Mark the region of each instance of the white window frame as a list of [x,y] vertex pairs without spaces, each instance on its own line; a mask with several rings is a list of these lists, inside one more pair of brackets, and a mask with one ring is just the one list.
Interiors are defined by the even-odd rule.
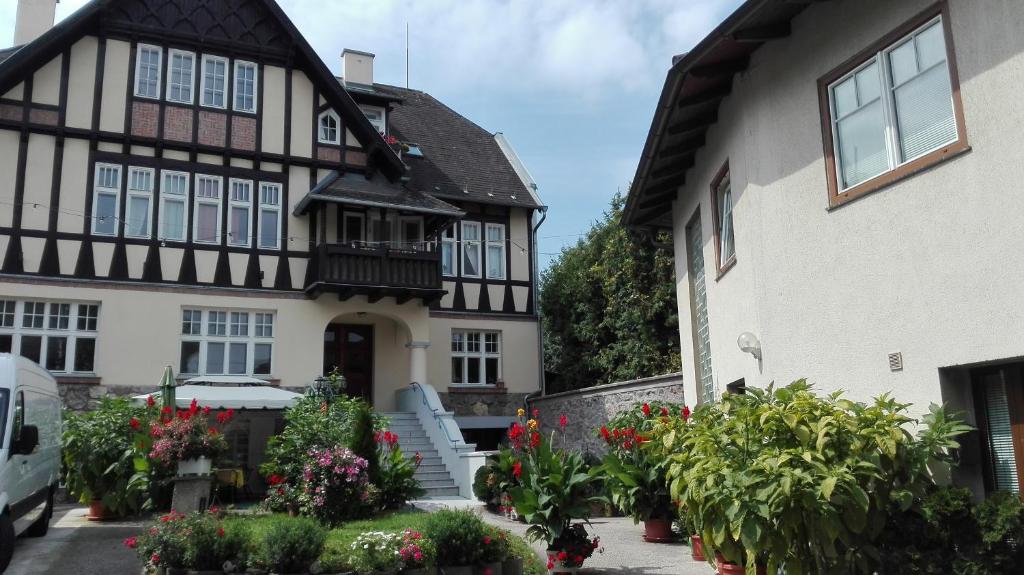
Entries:
[[[485,272],[487,279],[505,280],[507,274],[506,265],[507,254],[506,253],[506,225],[497,223],[485,223],[484,232],[484,241],[485,245],[484,250]],[[500,248],[500,275],[492,275],[490,265],[490,249],[494,247]],[[488,232],[492,229],[499,229],[501,233],[501,240],[490,240]]]
[[[933,64],[927,71],[939,66],[945,67],[952,92],[955,88],[950,65],[950,51],[942,15],[938,15],[892,42],[839,78],[828,84],[827,91],[833,151],[835,158],[835,176],[838,193],[841,194],[891,172],[928,154],[957,142],[961,137],[959,122],[955,122],[957,115],[956,104],[951,100],[956,134],[952,139],[910,158],[901,158],[900,136],[894,92],[895,88],[889,57],[891,53],[933,25],[938,26],[943,40],[944,55],[942,62]],[[847,186],[843,177],[843,162],[839,139],[838,123],[847,116],[837,117],[836,109],[835,88],[871,65],[877,65],[879,72],[879,86],[885,137],[886,153],[888,168],[876,175]],[[921,70],[918,76],[926,72]]]
[[[22,338],[26,336],[41,336],[39,359],[39,365],[46,367],[48,358],[48,341],[50,337],[58,337],[67,338],[63,369],[50,369],[53,373],[80,374],[95,374],[99,343],[99,316],[100,302],[89,301],[48,300],[40,298],[25,299],[3,298],[0,302],[0,308],[6,312],[8,302],[14,302],[13,325],[6,325],[0,320],[0,335],[11,336],[11,354],[20,354]],[[93,364],[93,371],[76,371],[74,363],[79,339],[90,339],[95,340],[92,360]],[[42,327],[25,327],[23,323],[25,308],[28,303],[43,303]],[[68,306],[68,316],[60,315],[67,318],[66,327],[50,326],[51,319],[56,319],[52,306],[63,306]],[[94,326],[90,329],[87,321],[84,328],[79,327],[79,316],[90,306],[96,306],[96,317],[89,314],[82,316],[93,320]]]
[[[360,105],[359,108],[370,123],[379,133],[383,135],[387,133],[387,112],[385,108],[380,106],[364,105]],[[378,121],[371,118],[367,115],[367,111],[380,112],[380,120]]]
[[[196,174],[193,186],[193,194],[194,198],[193,207],[193,233],[192,240],[194,243],[210,245],[219,245],[222,234],[223,198],[223,177],[206,174]],[[215,239],[212,241],[198,239],[198,229],[199,231],[198,219],[199,207],[206,205],[216,205],[217,209],[217,215]],[[217,182],[217,198],[200,197],[199,194],[200,187],[199,182],[204,179],[209,179]]]
[[[242,375],[269,378],[274,374],[276,345],[274,339],[277,319],[275,310],[231,308],[210,308],[199,306],[186,306],[181,309],[181,324],[179,351],[177,362],[180,373],[191,376],[204,375]],[[229,373],[230,367],[231,344],[246,344],[246,358],[245,373]],[[199,343],[198,368],[195,372],[185,370],[182,361],[183,345],[194,342]],[[224,344],[223,362],[219,373],[207,371],[208,347],[212,343]],[[255,365],[255,351],[257,345],[270,345],[270,370],[266,373],[254,373]],[[212,311],[225,314],[224,334],[210,334],[209,318]],[[237,314],[247,314],[245,335],[232,335],[233,320]],[[189,327],[199,324],[199,333],[185,331],[186,313],[190,316]],[[260,325],[262,335],[257,335],[257,315],[264,321]],[[266,335],[268,329],[265,320],[270,317],[269,331],[270,335]],[[199,317],[194,316],[198,311]]]
[[[227,241],[228,245],[239,247],[250,247],[252,244],[253,195],[254,181],[245,179],[230,178],[228,189],[228,234]],[[244,241],[240,241],[235,236],[233,212],[236,209],[243,209],[247,210],[247,229],[248,233]],[[235,198],[235,188],[236,184],[240,186],[247,191],[247,199],[241,200]]]
[[[152,234],[152,220],[154,196],[154,190],[156,174],[154,169],[129,165],[128,170],[126,197],[126,211],[124,231],[125,237],[140,238],[149,238]],[[131,224],[133,220],[132,201],[133,198],[145,198],[147,202],[146,225],[145,231],[143,235],[133,234],[131,228]],[[133,173],[144,173],[149,175],[149,190],[142,190],[132,188]]]
[[[319,114],[317,122],[317,134],[318,142],[323,144],[340,145],[341,141],[341,125],[340,118],[334,110],[330,109]],[[330,118],[334,120],[335,124],[335,139],[324,138],[324,129],[323,122],[325,118]]]
[[[456,248],[457,244],[456,239],[456,225],[451,225],[442,231],[441,244],[442,275],[446,277],[457,277],[459,264],[458,259],[459,252]],[[445,271],[444,260],[446,251],[450,254],[452,266],[450,270]]]
[[[462,221],[460,231],[462,240],[460,254],[460,267],[462,272],[461,277],[478,279],[482,277],[484,273],[482,267],[484,258],[482,253],[483,245],[482,236],[483,228],[480,222],[472,221]],[[476,274],[472,274],[466,273],[466,267],[464,264],[468,247],[473,246],[474,244],[477,248],[477,268],[480,273]],[[467,240],[466,228],[476,228],[478,240]]]
[[[160,175],[160,205],[159,216],[157,224],[158,229],[157,234],[158,239],[162,241],[183,242],[187,242],[189,237],[188,232],[189,197],[190,193],[190,175],[185,172],[169,170],[161,170]],[[168,200],[179,201],[183,202],[182,217],[182,233],[181,238],[170,238],[164,235],[164,226],[166,214],[166,205]],[[172,194],[168,192],[165,185],[167,176],[171,176],[182,177],[185,183],[184,195]]]
[[[202,60],[200,83],[199,104],[203,107],[219,109],[227,109],[228,105],[229,88],[231,79],[230,70],[230,63],[227,57],[204,54]],[[207,64],[212,61],[219,62],[224,64],[224,84],[222,96],[222,104],[207,103],[205,98],[207,78]]]
[[[241,60],[235,60],[233,67],[233,79],[232,102],[233,110],[240,112],[256,114],[258,107],[258,92],[259,70],[258,65],[253,62]],[[248,108],[238,107],[238,83],[239,79],[238,72],[241,67],[251,67],[253,72],[252,87],[252,108]]]
[[[120,210],[121,188],[123,184],[123,168],[121,165],[108,163],[96,163],[94,170],[94,183],[92,207],[92,227],[91,231],[92,235],[108,237],[118,237],[120,229],[120,222],[119,218]],[[100,217],[97,213],[99,203],[98,199],[100,195],[113,195],[115,199],[113,219],[114,227],[113,233],[108,233],[97,231],[97,226]],[[99,180],[101,168],[116,169],[117,177],[117,188],[112,188],[99,185]]]
[[[452,376],[448,384],[452,387],[494,387],[498,381],[502,381],[502,372],[503,368],[502,353],[503,349],[502,332],[495,330],[455,329],[451,330],[449,349],[451,358],[462,358],[462,371],[461,382],[455,382]],[[469,358],[479,359],[480,365],[479,370],[480,382],[468,382],[469,367]],[[496,359],[497,371],[494,384],[487,383],[487,359]],[[475,351],[469,351],[469,334],[476,334],[479,338],[479,349]],[[496,335],[496,352],[487,352],[487,335]],[[461,335],[461,350],[457,349],[457,335]]]
[[[169,102],[173,102],[191,105],[195,99],[195,87],[196,53],[189,51],[173,49],[168,49],[167,72],[167,79],[165,89],[165,99]],[[173,81],[174,56],[188,56],[191,60],[191,65],[189,69],[188,99],[172,98],[172,89],[175,85]],[[184,84],[176,84],[180,87],[184,87]]]
[[[136,46],[135,80],[134,93],[135,97],[159,100],[161,93],[161,86],[163,62],[163,51],[162,47],[154,45],[141,43]],[[149,50],[157,52],[157,57],[156,72],[157,76],[156,80],[155,93],[152,95],[141,93],[140,86],[141,76],[142,52]]]
[[[258,249],[265,249],[280,250],[282,244],[281,237],[282,215],[281,206],[283,190],[282,184],[274,182],[260,182],[259,187],[259,193],[258,236],[256,241]],[[276,229],[274,234],[275,242],[274,246],[265,246],[262,242],[264,227],[264,223],[263,214],[264,210],[269,211],[275,211],[277,215]],[[265,201],[264,189],[275,189],[276,199],[276,203],[269,203]]]
[[[716,220],[718,243],[718,257],[717,266],[720,271],[734,263],[736,256],[736,244],[734,220],[734,199],[731,184],[731,172],[727,169],[716,186],[714,192],[714,200],[716,204]],[[731,253],[726,252],[727,242],[731,239]]]

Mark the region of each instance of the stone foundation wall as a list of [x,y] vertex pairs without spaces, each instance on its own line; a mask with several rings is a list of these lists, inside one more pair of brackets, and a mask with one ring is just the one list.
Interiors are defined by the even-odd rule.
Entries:
[[445,409],[454,412],[456,416],[515,416],[517,409],[524,406],[524,399],[529,394],[523,393],[465,392],[461,391],[455,392],[450,391],[437,393]]
[[130,396],[146,393],[158,392],[159,388],[155,386],[106,386],[99,384],[65,383],[58,382],[58,391],[64,408],[73,411],[87,411],[95,409],[101,398],[109,396],[113,397]]
[[566,440],[570,448],[580,448],[584,453],[603,454],[605,450],[604,442],[598,437],[597,430],[619,412],[632,406],[637,402],[657,400],[681,404],[685,404],[682,373],[673,373],[660,376],[610,384],[538,397],[530,400],[530,412],[537,408],[542,427],[546,429],[558,429],[560,415],[567,415]]

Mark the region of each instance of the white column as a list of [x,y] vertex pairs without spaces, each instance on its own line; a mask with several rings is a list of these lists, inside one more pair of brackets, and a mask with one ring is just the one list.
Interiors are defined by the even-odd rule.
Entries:
[[430,341],[413,341],[405,345],[410,351],[410,376],[409,383],[415,382],[424,384],[428,383],[427,378],[427,349],[430,345]]

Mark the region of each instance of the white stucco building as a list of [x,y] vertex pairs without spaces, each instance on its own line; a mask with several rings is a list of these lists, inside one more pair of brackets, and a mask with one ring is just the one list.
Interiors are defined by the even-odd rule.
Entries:
[[[674,239],[683,360],[688,401],[711,401],[725,390],[807,378],[823,392],[844,388],[852,399],[865,400],[890,391],[920,416],[931,403],[947,402],[980,430],[964,439],[958,480],[978,491],[1018,488],[1024,472],[1024,318],[1024,224],[1024,201],[1017,190],[1024,177],[1020,134],[1024,126],[1019,87],[1024,75],[1024,3],[1014,0],[838,0],[815,2],[747,1],[691,51],[674,59],[627,203],[626,223],[643,230],[671,229]],[[747,332],[760,347],[760,359],[741,350],[736,339]]]

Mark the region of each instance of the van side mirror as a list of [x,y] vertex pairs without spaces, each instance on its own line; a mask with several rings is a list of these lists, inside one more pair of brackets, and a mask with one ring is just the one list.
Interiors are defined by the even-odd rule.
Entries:
[[37,426],[33,425],[22,425],[20,437],[17,442],[15,453],[21,455],[29,455],[34,452],[39,443],[39,431]]

